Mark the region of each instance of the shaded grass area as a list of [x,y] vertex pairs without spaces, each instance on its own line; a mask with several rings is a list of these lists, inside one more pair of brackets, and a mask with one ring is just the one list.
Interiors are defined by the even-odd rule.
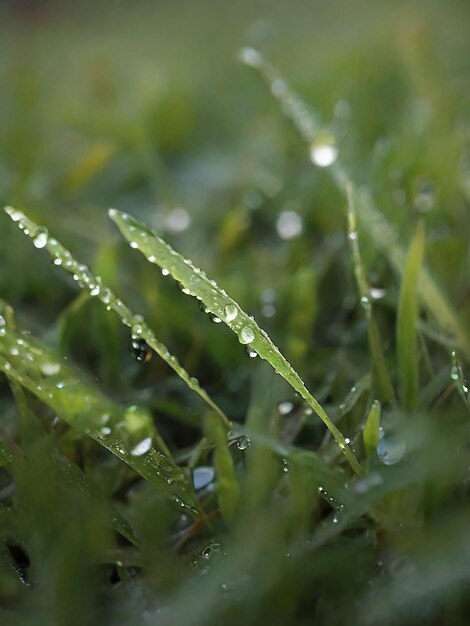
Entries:
[[[0,215],[0,614],[4,624],[171,624],[468,624],[470,561],[468,544],[469,484],[469,244],[470,158],[467,3],[407,3],[224,3],[198,2],[66,5],[40,2],[36,11],[0,9],[0,203],[16,207],[9,214],[34,239],[32,246],[5,214]],[[121,213],[113,213],[128,243],[106,219],[110,205],[139,219],[124,224]],[[198,266],[219,284],[194,282]],[[346,448],[359,465],[353,473],[342,451]],[[153,239],[143,222],[170,244]],[[57,237],[78,261],[71,260],[53,237]]]

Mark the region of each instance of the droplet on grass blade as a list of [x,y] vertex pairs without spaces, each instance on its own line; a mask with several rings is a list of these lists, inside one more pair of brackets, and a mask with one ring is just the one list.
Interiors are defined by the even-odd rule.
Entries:
[[245,325],[241,330],[239,335],[239,339],[240,343],[245,344],[245,345],[250,343],[253,342],[253,341],[255,337],[253,329],[250,325]]
[[147,437],[142,440],[135,446],[131,449],[131,455],[134,456],[141,456],[149,452],[152,446],[152,439],[149,437]]
[[310,160],[316,165],[323,168],[331,166],[336,160],[338,156],[338,149],[333,136],[328,134],[323,134],[316,138],[312,143],[310,147]]

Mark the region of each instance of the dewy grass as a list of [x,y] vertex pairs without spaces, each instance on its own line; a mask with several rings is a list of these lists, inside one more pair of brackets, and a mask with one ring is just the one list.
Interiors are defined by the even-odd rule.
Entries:
[[101,278],[92,274],[88,267],[77,262],[68,250],[61,245],[57,240],[49,236],[48,230],[36,224],[23,213],[11,207],[6,207],[5,211],[24,233],[31,237],[36,248],[45,248],[53,258],[54,264],[61,267],[73,275],[74,279],[80,287],[104,304],[108,310],[113,310],[119,317],[124,325],[128,326],[136,339],[142,339],[168,364],[187,385],[191,389],[196,393],[221,417],[227,429],[231,426],[229,421],[223,412],[200,386],[198,380],[186,371],[175,356],[171,354],[166,346],[158,340],[153,332],[146,324],[142,317],[133,313],[120,298],[115,295],[103,282]]
[[368,332],[369,346],[373,362],[374,377],[379,397],[382,402],[390,402],[394,397],[393,389],[385,360],[380,338],[380,334],[377,325],[373,312],[373,307],[365,270],[362,261],[358,240],[359,236],[355,206],[354,196],[351,184],[347,184],[346,188],[348,207],[348,238],[352,252],[354,269],[361,305],[365,311],[368,325]]
[[182,469],[177,466],[161,451],[152,446],[153,432],[144,415],[134,407],[126,409],[113,403],[102,396],[88,384],[80,380],[75,372],[56,354],[25,333],[19,333],[5,325],[0,328],[0,368],[8,378],[26,388],[48,406],[62,419],[74,428],[92,438],[130,466],[184,509],[194,515],[198,515],[198,506],[192,488],[188,487],[187,478]]
[[[391,264],[398,273],[402,274],[406,256],[404,249],[397,243],[395,232],[381,212],[376,209],[368,191],[354,183],[353,179],[341,161],[334,132],[329,128],[325,128],[319,115],[312,106],[306,103],[292,90],[277,68],[265,60],[259,52],[252,48],[243,48],[240,53],[240,60],[245,64],[256,69],[267,83],[274,97],[280,102],[283,111],[296,127],[302,139],[309,144],[310,157],[313,165],[326,168],[329,172],[343,195],[350,189],[364,228],[380,248],[384,250]],[[452,333],[456,345],[470,358],[470,336],[430,273],[423,267],[420,273],[418,292],[423,304],[444,332]]]
[[200,269],[194,266],[191,260],[183,257],[155,233],[130,215],[111,209],[109,214],[129,242],[131,247],[137,249],[152,263],[160,266],[163,274],[172,276],[181,286],[183,293],[197,298],[202,304],[206,313],[224,322],[237,336],[241,344],[247,346],[270,364],[300,395],[322,420],[330,431],[355,472],[361,474],[361,466],[339,430],[333,423],[322,407],[310,393],[301,378],[273,343],[265,331],[260,328],[253,318],[247,315],[235,301]]

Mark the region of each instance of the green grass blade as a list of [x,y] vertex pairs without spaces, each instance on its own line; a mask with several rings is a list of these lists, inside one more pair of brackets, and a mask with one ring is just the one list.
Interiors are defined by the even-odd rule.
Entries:
[[383,402],[391,402],[394,398],[394,393],[384,356],[378,328],[373,312],[369,286],[362,260],[359,246],[357,221],[354,195],[352,186],[349,182],[346,187],[348,207],[348,239],[350,243],[353,259],[354,271],[361,304],[365,311],[368,325],[368,331],[369,347],[373,364],[374,380],[379,399]]
[[123,324],[130,328],[133,335],[144,340],[177,374],[186,384],[190,388],[202,398],[212,409],[218,413],[228,429],[230,424],[228,419],[223,412],[200,386],[197,379],[191,376],[181,365],[176,357],[171,354],[165,345],[158,341],[154,333],[146,324],[142,317],[133,313],[120,298],[115,295],[103,282],[99,276],[94,276],[87,266],[79,263],[74,259],[70,252],[55,239],[49,236],[47,229],[36,224],[21,212],[6,206],[5,211],[24,233],[30,236],[36,248],[46,248],[56,264],[72,274],[79,286],[105,305],[108,310],[113,310],[119,317]]
[[413,238],[403,272],[402,284],[399,297],[396,334],[398,366],[402,406],[408,410],[414,408],[417,402],[419,389],[418,346],[418,334],[417,330],[418,310],[417,283],[423,260],[425,238],[424,223],[421,221]]
[[240,494],[240,489],[235,471],[232,455],[228,446],[227,435],[219,419],[211,412],[206,418],[206,428],[207,438],[210,443],[214,445],[214,465],[217,483],[217,496],[220,510],[224,518],[230,522],[234,517],[238,506]]
[[92,438],[130,466],[184,509],[194,515],[199,511],[193,490],[189,486],[184,472],[168,459],[164,453],[151,446],[151,440],[142,439],[142,429],[146,429],[146,424],[141,424],[142,428],[135,427],[138,416],[133,408],[128,410],[112,403],[87,383],[80,380],[71,368],[51,350],[44,347],[30,336],[25,333],[19,333],[3,325],[0,329],[0,368],[9,378],[27,389],[47,405],[62,419],[74,428]]
[[380,421],[381,405],[376,399],[372,404],[367,416],[362,435],[364,447],[366,451],[368,458],[375,454],[379,442],[380,430]]
[[470,410],[470,400],[468,386],[465,379],[462,367],[455,350],[453,350],[451,354],[452,365],[451,372],[450,376],[456,387],[458,392],[464,403],[466,407]]
[[[240,58],[242,62],[258,71],[269,87],[272,94],[280,103],[283,111],[296,127],[302,139],[309,143],[310,156],[315,166],[314,151],[317,142],[325,143],[325,133],[331,148],[330,152],[332,163],[327,169],[342,193],[346,196],[348,183],[352,186],[356,201],[357,210],[361,218],[361,222],[378,247],[382,249],[397,272],[402,273],[406,252],[398,242],[395,231],[380,211],[376,209],[367,191],[354,184],[351,177],[341,162],[336,145],[336,138],[330,128],[326,131],[319,115],[314,108],[305,102],[289,87],[287,82],[278,70],[264,59],[259,52],[251,48],[246,48],[241,51]],[[443,331],[452,334],[456,345],[470,358],[470,335],[449,303],[447,298],[428,270],[422,267],[418,290],[421,301],[431,315],[437,322]]]
[[184,293],[195,297],[202,302],[207,313],[224,321],[237,336],[240,342],[245,345],[249,344],[256,353],[270,364],[303,398],[323,421],[344,453],[355,472],[361,471],[358,461],[346,443],[343,436],[330,419],[324,410],[307,389],[301,378],[284,357],[265,332],[257,324],[254,319],[248,316],[234,300],[201,270],[193,265],[190,260],[184,258],[155,233],[130,215],[111,209],[110,215],[132,247],[139,250],[150,262],[161,267],[165,275],[171,275],[182,287]]
[[4,467],[10,465],[13,459],[13,454],[9,446],[0,438],[0,467]]

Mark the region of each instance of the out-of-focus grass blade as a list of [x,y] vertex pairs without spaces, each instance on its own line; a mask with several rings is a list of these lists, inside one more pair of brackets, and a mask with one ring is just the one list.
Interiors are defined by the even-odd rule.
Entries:
[[379,401],[375,400],[372,404],[367,416],[362,435],[364,447],[366,451],[368,458],[372,457],[375,453],[379,442],[380,430],[380,419],[381,407]]
[[[395,231],[380,211],[375,208],[367,190],[356,185],[341,162],[334,133],[329,128],[326,133],[320,117],[314,108],[302,100],[290,87],[282,75],[273,65],[266,61],[258,51],[252,48],[244,48],[240,53],[240,58],[243,63],[257,70],[270,87],[270,91],[282,106],[282,110],[295,126],[303,140],[309,143],[310,156],[313,163],[327,168],[341,192],[345,195],[348,183],[352,186],[358,212],[361,218],[361,222],[378,247],[383,250],[396,271],[402,274],[406,253],[398,243]],[[426,269],[422,267],[418,290],[422,303],[444,331],[452,334],[456,345],[470,358],[470,335],[464,327],[437,283]],[[324,159],[319,163],[318,155]],[[325,146],[328,150],[318,151]]]
[[425,237],[424,223],[421,221],[413,238],[402,276],[402,284],[399,297],[396,332],[398,365],[401,401],[404,408],[411,409],[415,406],[418,398],[419,384],[418,349],[418,338],[417,331],[418,309],[417,284],[423,260]]
[[48,230],[36,224],[21,212],[6,206],[5,211],[24,233],[31,237],[36,248],[45,248],[53,258],[54,264],[62,267],[71,274],[81,288],[104,304],[108,310],[113,310],[119,317],[124,325],[130,327],[133,335],[143,340],[176,372],[178,376],[214,410],[220,415],[228,429],[231,425],[223,412],[200,386],[198,380],[190,375],[181,365],[175,356],[171,355],[166,346],[159,341],[140,315],[135,315],[103,282],[99,276],[94,276],[87,266],[78,263],[72,256],[70,252],[55,239],[49,236]]
[[384,356],[377,324],[373,313],[369,287],[361,256],[358,237],[359,237],[354,196],[352,187],[349,182],[346,187],[348,207],[348,238],[352,251],[354,270],[359,294],[360,302],[366,314],[368,325],[368,331],[369,347],[372,358],[374,375],[374,380],[379,399],[383,402],[390,402],[394,397],[394,393]]
[[134,409],[125,409],[114,404],[101,395],[88,384],[80,380],[75,372],[58,356],[25,333],[16,332],[3,325],[0,329],[0,369],[11,379],[27,389],[47,405],[60,417],[74,428],[94,439],[130,466],[184,509],[194,515],[198,514],[197,501],[184,473],[162,452],[152,447],[152,432],[147,430],[147,423],[137,424],[139,416]]
[[470,403],[468,386],[465,380],[464,374],[459,360],[456,351],[454,350],[451,355],[452,362],[451,375],[450,373],[451,378],[455,385],[466,407],[470,410]]
[[10,448],[5,442],[0,439],[0,467],[4,467],[10,465],[13,459],[13,454]]
[[139,250],[150,262],[160,266],[164,275],[170,275],[179,282],[184,293],[195,297],[202,302],[207,313],[225,322],[230,329],[235,333],[242,344],[250,346],[259,356],[267,361],[303,398],[323,421],[344,453],[355,472],[360,472],[361,468],[355,456],[346,443],[344,438],[324,410],[307,389],[299,375],[292,367],[273,343],[265,331],[260,328],[252,317],[248,316],[235,301],[200,269],[194,266],[190,259],[184,258],[154,232],[130,215],[111,209],[109,215],[117,225],[126,239],[130,242],[131,247]]
[[236,512],[239,500],[240,490],[236,475],[232,456],[228,446],[226,431],[218,418],[213,413],[209,413],[206,418],[206,431],[208,441],[214,445],[214,466],[216,474],[217,484],[217,495],[220,510],[224,518],[228,521],[232,520]]

